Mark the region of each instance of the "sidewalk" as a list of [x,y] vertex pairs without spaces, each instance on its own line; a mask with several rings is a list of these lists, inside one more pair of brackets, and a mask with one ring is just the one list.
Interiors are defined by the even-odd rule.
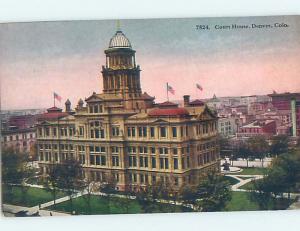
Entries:
[[35,213],[38,211],[40,216],[51,216],[50,214],[51,212],[52,216],[69,216],[69,214],[58,212],[49,211],[45,210],[41,210],[37,209],[34,207],[25,207],[13,205],[7,204],[3,204],[2,206],[2,210],[5,217],[14,217],[16,213],[20,212],[21,211],[28,211],[27,214],[30,215]]

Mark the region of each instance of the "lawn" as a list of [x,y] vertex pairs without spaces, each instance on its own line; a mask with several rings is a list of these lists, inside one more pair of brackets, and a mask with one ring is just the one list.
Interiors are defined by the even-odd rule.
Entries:
[[240,172],[234,173],[231,174],[234,175],[263,175],[267,173],[267,168],[259,168],[255,167],[253,168],[241,168],[244,169]]
[[[27,207],[31,207],[53,200],[52,196],[50,192],[44,189],[29,187],[24,187],[28,190],[27,191],[24,198],[24,196],[22,192],[22,187],[20,186],[13,186],[11,192],[8,191],[10,190],[6,187],[8,186],[3,186],[2,190],[3,196],[2,201],[3,199],[3,203],[11,204],[14,205],[18,205]],[[57,194],[57,199],[66,195],[64,192],[59,191]]]
[[250,198],[250,193],[246,192],[232,192],[232,198],[231,200],[227,205],[225,209],[225,211],[252,211],[259,210],[259,207],[257,203],[251,201]]
[[240,182],[239,181],[239,180],[236,179],[228,176],[224,176],[224,180],[225,179],[228,181],[230,185],[234,185]]
[[[73,200],[73,209],[72,209],[70,201],[64,202],[56,205],[55,209],[54,206],[48,207],[48,209],[58,211],[70,213],[74,210],[76,214],[84,215],[91,214],[120,214],[128,213],[132,214],[139,213],[143,213],[145,212],[140,204],[135,200],[126,199],[118,198],[112,198],[111,196],[109,200],[107,197],[102,196],[98,196],[92,195],[91,198],[91,213],[89,211],[87,204],[87,196],[83,196]],[[193,210],[186,208],[183,209],[181,206],[177,206],[159,203],[154,203],[152,213],[181,212],[186,212]],[[128,212],[124,204],[124,200],[128,200]]]
[[254,181],[251,181],[247,183],[248,184],[243,185],[240,187],[239,188],[239,189],[252,190],[254,189]]
[[[230,202],[229,202],[224,210],[225,211],[251,211],[260,210],[258,203],[250,200],[250,197],[251,193],[249,192],[232,192],[232,198]],[[292,202],[293,204],[293,200],[283,199],[277,198],[275,204],[275,199],[269,203],[268,210],[270,210],[287,209]]]

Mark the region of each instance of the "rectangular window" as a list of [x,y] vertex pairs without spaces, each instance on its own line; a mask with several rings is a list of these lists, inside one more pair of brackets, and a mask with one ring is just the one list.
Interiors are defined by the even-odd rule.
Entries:
[[57,136],[57,129],[55,128],[53,128],[53,136]]
[[169,162],[168,158],[165,158],[165,169],[169,169]]
[[160,136],[164,138],[166,137],[166,127],[160,127]]
[[96,157],[96,165],[100,165],[100,156],[98,154]]
[[147,169],[148,165],[148,157],[144,157],[144,167],[146,167]]
[[160,169],[163,169],[164,167],[164,158],[160,158]]
[[95,104],[94,109],[94,113],[98,113],[99,112],[98,109],[99,109],[97,104],[96,106]]
[[138,136],[141,137],[142,137],[142,127],[138,127]]
[[178,169],[178,159],[176,158],[173,159],[174,163],[173,162],[174,165],[174,169]]
[[147,137],[147,127],[143,127],[143,137]]
[[136,128],[134,127],[132,127],[132,137],[135,137],[136,135]]
[[178,153],[178,149],[177,148],[173,148],[173,155],[177,155]]
[[140,167],[144,167],[143,161],[143,157],[138,158],[140,159],[139,164],[140,162]]
[[155,136],[155,128],[154,127],[150,127],[150,134],[151,138],[154,138]]
[[152,168],[156,168],[156,158],[155,157],[151,157],[151,160]]
[[101,165],[106,165],[106,157],[105,156],[101,156]]
[[127,136],[130,137],[131,137],[131,128],[129,126],[127,129]]
[[85,127],[81,126],[79,128],[79,135],[82,136],[84,135],[84,128]]
[[175,138],[177,137],[177,127],[172,127],[172,137]]
[[105,137],[104,130],[105,129],[101,129],[100,132],[100,138],[104,138]]

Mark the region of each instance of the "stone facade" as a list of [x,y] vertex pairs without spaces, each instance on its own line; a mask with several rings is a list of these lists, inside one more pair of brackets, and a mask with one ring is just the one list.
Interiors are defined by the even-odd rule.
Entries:
[[113,176],[117,182],[118,190],[134,189],[139,186],[151,184],[158,182],[171,183],[177,189],[185,185],[194,185],[198,184],[203,174],[210,170],[219,170],[219,148],[217,142],[217,115],[208,108],[204,103],[199,104],[191,103],[187,97],[184,107],[180,107],[176,104],[169,102],[155,104],[154,97],[149,96],[146,92],[142,93],[140,78],[140,67],[136,65],[135,54],[128,39],[121,31],[117,31],[110,41],[109,48],[105,50],[106,58],[106,65],[102,67],[103,87],[103,92],[99,94],[94,93],[89,97],[85,99],[86,105],[80,99],[74,112],[70,110],[69,101],[67,113],[58,108],[50,108],[47,113],[41,116],[37,128],[37,135],[39,163],[42,170],[45,174],[50,164],[61,162],[68,158],[76,158],[83,166],[85,175],[90,177],[95,181],[105,182],[109,176]]

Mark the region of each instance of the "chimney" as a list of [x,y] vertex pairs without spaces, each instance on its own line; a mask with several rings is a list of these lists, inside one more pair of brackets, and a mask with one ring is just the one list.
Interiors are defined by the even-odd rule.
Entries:
[[190,102],[190,95],[185,95],[183,96],[184,102],[184,107],[188,107]]
[[70,112],[71,110],[71,103],[69,99],[67,99],[67,101],[65,103],[65,110],[66,112]]

